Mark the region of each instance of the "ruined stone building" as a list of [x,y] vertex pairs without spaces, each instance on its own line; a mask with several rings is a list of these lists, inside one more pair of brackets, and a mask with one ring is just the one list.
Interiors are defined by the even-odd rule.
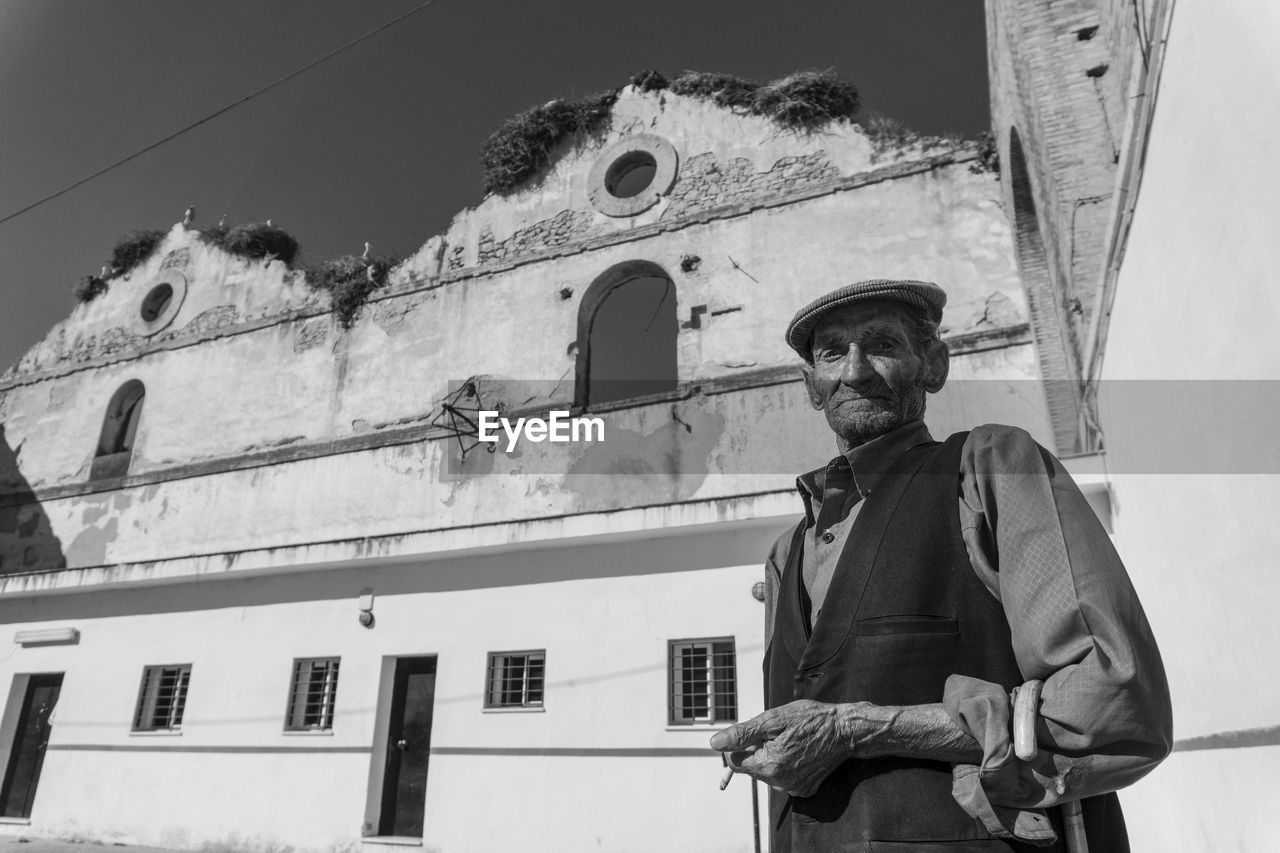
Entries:
[[[1142,351],[1120,337],[1145,335],[1144,292],[1164,286],[1133,266],[1146,213],[1134,200],[1149,138],[1145,197],[1178,170],[1156,158],[1167,98],[1160,72],[1176,75],[1182,24],[1214,31],[1223,50],[1245,25],[1233,15],[1210,16],[1203,0],[1141,4],[988,2],[993,120],[1001,166],[991,172],[977,144],[877,140],[850,123],[806,135],[698,98],[624,88],[600,134],[557,150],[547,170],[518,192],[489,196],[394,270],[349,326],[283,262],[245,261],[206,244],[197,231],[177,224],[147,260],[75,310],[0,379],[0,617],[15,646],[0,655],[2,819],[40,829],[188,847],[233,836],[320,850],[408,843],[435,850],[753,850],[752,786],[743,779],[719,792],[720,758],[706,747],[711,731],[760,712],[763,606],[754,594],[768,546],[797,516],[794,475],[830,458],[830,433],[809,406],[782,328],[797,306],[840,284],[868,276],[924,277],[947,287],[951,380],[928,410],[935,436],[984,422],[1017,423],[1063,456],[1114,531],[1167,655],[1183,737],[1266,725],[1272,685],[1224,710],[1188,704],[1189,682],[1204,677],[1225,693],[1232,682],[1174,636],[1197,596],[1242,596],[1179,574],[1187,593],[1163,586],[1172,544],[1155,542],[1160,484],[1111,476],[1099,455],[1136,424],[1112,424],[1094,398],[1104,350]],[[1243,751],[1191,747],[1124,797],[1134,835],[1163,832],[1160,850],[1207,848],[1177,840],[1217,829],[1213,819],[1168,812],[1206,762],[1226,777]],[[510,452],[475,444],[476,408],[532,417],[563,410],[602,419],[605,442],[523,443]],[[619,385],[636,339],[654,348],[643,385]],[[1237,627],[1220,614],[1199,620],[1224,643],[1259,624],[1248,614]],[[1158,228],[1145,256],[1160,255]]]

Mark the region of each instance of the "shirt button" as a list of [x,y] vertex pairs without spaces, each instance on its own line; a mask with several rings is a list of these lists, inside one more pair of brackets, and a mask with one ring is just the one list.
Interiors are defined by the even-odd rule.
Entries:
[[823,533],[821,538],[824,543],[830,544],[835,538],[833,533],[829,531]]

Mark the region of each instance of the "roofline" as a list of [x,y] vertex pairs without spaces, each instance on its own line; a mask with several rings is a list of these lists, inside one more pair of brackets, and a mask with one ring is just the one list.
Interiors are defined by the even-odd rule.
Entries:
[[[896,163],[808,185],[789,193],[757,197],[740,202],[701,210],[688,215],[585,239],[511,259],[442,273],[433,277],[415,278],[384,288],[369,299],[370,304],[432,290],[466,279],[482,278],[525,266],[641,240],[715,221],[742,217],[760,210],[785,206],[888,181],[912,177],[946,167],[976,161],[980,156],[980,144],[965,143],[943,153]],[[0,392],[114,364],[132,361],[160,351],[181,349],[216,339],[248,333],[288,323],[333,314],[331,309],[294,310],[244,323],[226,325],[204,333],[182,334],[128,352],[72,364],[61,364],[0,379]]]
[[1100,379],[1109,329],[1110,316],[1115,302],[1118,281],[1137,205],[1154,118],[1160,79],[1163,69],[1172,18],[1174,0],[1154,0],[1155,24],[1152,30],[1160,35],[1153,40],[1145,67],[1139,69],[1130,99],[1137,106],[1129,115],[1128,143],[1122,153],[1115,193],[1116,203],[1113,207],[1108,229],[1107,257],[1102,281],[1099,286],[1097,308],[1094,313],[1084,351],[1083,378],[1087,386]]

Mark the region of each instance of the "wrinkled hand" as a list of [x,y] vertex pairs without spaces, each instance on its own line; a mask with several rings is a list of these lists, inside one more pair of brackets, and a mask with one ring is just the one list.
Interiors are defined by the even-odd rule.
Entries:
[[798,700],[769,710],[751,719],[726,728],[712,737],[710,748],[727,753],[728,765],[790,795],[804,797],[813,795],[827,776],[843,762],[853,756],[852,737],[844,729],[837,706],[810,700]]

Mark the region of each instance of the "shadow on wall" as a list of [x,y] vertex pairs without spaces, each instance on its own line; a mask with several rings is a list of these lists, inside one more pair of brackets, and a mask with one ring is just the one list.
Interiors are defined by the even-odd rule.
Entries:
[[[470,555],[428,562],[413,560],[397,564],[312,567],[284,574],[243,577],[206,575],[180,582],[122,589],[99,588],[66,594],[0,599],[0,624],[86,618],[129,617],[154,614],[227,610],[304,602],[350,600],[349,624],[355,624],[358,614],[356,603],[363,590],[373,589],[378,600],[396,596],[481,590],[581,580],[644,576],[740,566],[762,566],[771,545],[794,520],[789,518],[766,524],[727,525],[660,539],[637,537],[606,544],[558,543],[491,554]],[[749,595],[750,583],[740,593]]]
[[54,570],[67,567],[61,541],[54,535],[48,518],[19,467],[20,446],[17,450],[11,447],[5,433],[5,426],[0,423],[0,574],[14,574]]

